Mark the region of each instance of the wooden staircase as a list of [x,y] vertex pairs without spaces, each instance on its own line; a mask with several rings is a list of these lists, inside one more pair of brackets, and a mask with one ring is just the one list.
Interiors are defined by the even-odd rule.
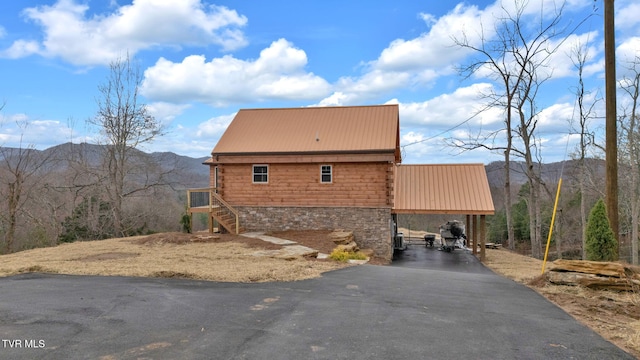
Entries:
[[214,223],[218,224],[218,231],[236,234],[244,233],[244,229],[240,225],[238,211],[225,201],[222,198],[214,189],[190,189],[187,194],[188,202],[187,206],[189,215],[199,212],[205,212],[209,214],[209,231],[214,232],[215,228]]
[[212,191],[211,194],[211,203],[212,205],[210,215],[222,228],[228,232],[234,234],[239,234],[245,231],[240,227],[238,211],[226,202],[216,193]]

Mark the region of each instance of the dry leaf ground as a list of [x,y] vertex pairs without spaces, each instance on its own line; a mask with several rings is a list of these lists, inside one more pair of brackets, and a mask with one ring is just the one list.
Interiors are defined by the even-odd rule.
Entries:
[[[324,272],[341,268],[350,265],[329,260],[319,260],[300,258],[286,260],[264,256],[255,256],[256,252],[280,249],[281,246],[250,238],[226,234],[218,236],[165,233],[155,235],[63,244],[56,247],[36,249],[0,256],[0,277],[27,272],[42,272],[85,275],[160,277],[173,277],[230,282],[292,281],[318,277]],[[602,290],[598,291],[577,287],[551,285],[541,280],[542,261],[505,250],[487,249],[485,264],[497,273],[529,286],[562,308],[581,322],[628,352],[640,358],[640,293],[622,293]],[[328,231],[290,231],[274,233],[270,235],[292,240],[328,254],[334,245],[328,236]],[[372,264],[386,264],[383,260],[373,258]]]

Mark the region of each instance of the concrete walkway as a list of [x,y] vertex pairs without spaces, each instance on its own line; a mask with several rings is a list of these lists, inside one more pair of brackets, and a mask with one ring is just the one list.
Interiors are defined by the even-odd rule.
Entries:
[[262,250],[254,252],[254,256],[268,256],[276,258],[292,259],[298,257],[318,257],[319,253],[317,250],[304,246],[300,245],[294,241],[279,238],[266,235],[261,232],[250,232],[241,234],[243,236],[260,239],[264,241],[284,246],[283,248],[278,250]]

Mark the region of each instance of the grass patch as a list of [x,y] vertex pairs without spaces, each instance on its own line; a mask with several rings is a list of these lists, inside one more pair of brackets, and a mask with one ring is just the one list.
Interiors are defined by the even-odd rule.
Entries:
[[367,256],[361,253],[350,251],[342,250],[335,248],[328,257],[336,261],[342,262],[346,262],[349,260],[367,260],[368,258]]

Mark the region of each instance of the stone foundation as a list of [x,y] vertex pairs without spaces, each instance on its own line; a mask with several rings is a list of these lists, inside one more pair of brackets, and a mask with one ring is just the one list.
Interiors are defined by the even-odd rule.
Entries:
[[360,248],[369,248],[374,250],[376,256],[391,260],[392,256],[391,227],[390,226],[391,216],[389,208],[363,208],[341,207],[269,207],[237,206],[235,207],[239,212],[240,224],[247,231],[266,231],[301,230],[328,230],[343,229],[353,231],[356,242]]

